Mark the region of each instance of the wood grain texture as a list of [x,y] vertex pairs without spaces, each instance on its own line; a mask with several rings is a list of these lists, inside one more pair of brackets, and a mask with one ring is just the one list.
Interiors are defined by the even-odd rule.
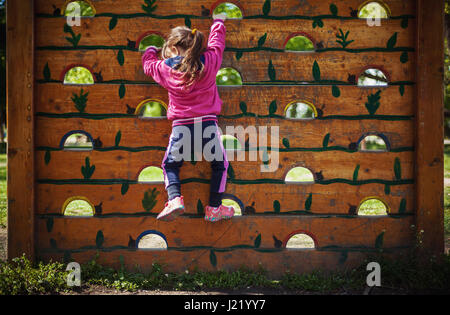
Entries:
[[353,219],[341,218],[318,218],[309,216],[299,217],[245,217],[235,218],[230,221],[208,222],[201,218],[196,219],[180,218],[172,222],[162,222],[151,217],[143,218],[123,218],[119,220],[115,218],[62,218],[54,219],[52,231],[48,233],[46,219],[38,219],[37,226],[39,233],[38,245],[40,249],[50,249],[50,239],[56,240],[56,249],[80,249],[90,246],[99,246],[96,242],[98,231],[102,231],[103,237],[101,247],[113,249],[118,246],[128,247],[129,235],[135,240],[141,233],[150,230],[155,230],[165,235],[169,248],[176,248],[204,246],[218,248],[222,248],[243,245],[254,247],[256,237],[261,234],[261,241],[258,249],[275,248],[273,236],[282,241],[293,232],[300,230],[309,232],[317,242],[317,247],[324,248],[330,246],[375,248],[376,238],[384,232],[382,247],[387,248],[407,246],[411,243],[413,235],[410,225],[414,222],[414,217],[394,218],[357,218]]
[[[243,159],[239,160],[235,152],[228,151],[228,159],[231,164],[236,178],[241,179],[251,179],[272,178],[283,179],[288,171],[295,166],[302,166],[310,169],[313,173],[322,172],[324,179],[337,178],[343,178],[352,179],[356,165],[360,165],[360,170],[358,174],[358,180],[374,179],[372,178],[391,180],[395,179],[394,168],[395,159],[400,159],[402,178],[412,179],[414,175],[413,152],[402,152],[398,153],[386,152],[373,153],[359,152],[351,154],[337,151],[325,152],[278,152],[278,159],[275,152],[268,154],[273,158],[274,168],[265,170],[262,159],[262,154],[257,152],[246,152],[242,154]],[[105,152],[95,151],[85,152],[63,151],[51,152],[51,159],[49,163],[45,164],[45,151],[36,152],[37,179],[59,179],[82,178],[80,170],[85,164],[85,158],[89,157],[91,164],[95,164],[96,168],[91,179],[122,179],[137,180],[139,172],[146,166],[155,166],[160,167],[164,157],[165,151],[141,152],[123,152],[119,151]],[[210,164],[204,158],[193,166],[188,160],[183,164],[182,178],[210,178],[211,174]],[[335,164],[339,165],[339,168],[329,167]]]
[[[123,258],[124,266],[128,271],[136,272],[136,265],[141,272],[148,272],[152,270],[152,263],[158,263],[164,265],[163,271],[168,272],[183,273],[187,270],[192,273],[197,270],[208,271],[222,270],[231,272],[238,270],[243,266],[255,270],[262,268],[268,271],[267,277],[278,280],[288,272],[301,274],[321,270],[343,271],[360,266],[362,261],[367,258],[368,253],[352,251],[344,252],[305,250],[288,250],[277,252],[260,252],[242,249],[231,252],[214,252],[217,259],[217,265],[213,266],[209,260],[210,250],[202,250],[187,252],[165,251],[154,251],[142,250],[136,251],[120,250],[112,252],[106,252],[94,250],[71,254],[69,259],[82,263],[87,263],[95,259],[97,252],[99,256],[97,260],[99,264],[117,269],[122,267],[120,262]],[[42,258],[46,261],[63,261],[64,253],[42,253]],[[397,250],[393,253],[383,254],[383,257],[388,257],[392,259],[399,258],[407,255],[407,250]],[[372,258],[374,253],[369,253]]]
[[[246,117],[237,121],[233,119],[219,119],[219,125],[222,134],[227,134],[234,126],[241,126],[246,129],[249,125],[256,128],[249,128],[246,137],[255,134],[255,130],[259,132],[259,140],[267,136],[269,146],[272,133],[272,127],[279,127],[279,143],[273,143],[273,147],[283,147],[282,138],[288,138],[291,148],[311,148],[322,147],[323,140],[326,134],[330,133],[329,146],[338,146],[349,147],[350,143],[357,142],[363,134],[374,132],[385,134],[392,148],[407,147],[413,145],[413,121],[400,121],[388,124],[382,121],[344,121],[340,120],[304,121],[283,120],[282,125],[277,119]],[[104,147],[114,147],[116,134],[120,130],[122,135],[120,145],[129,147],[152,146],[167,146],[171,129],[171,122],[163,119],[153,120],[144,120],[137,118],[124,119],[119,118],[97,121],[82,119],[55,119],[43,117],[37,117],[36,122],[40,136],[36,141],[37,146],[58,147],[61,140],[66,133],[75,130],[82,130],[90,134],[94,139],[100,137]],[[258,127],[267,127],[266,133]],[[149,137],[149,135],[158,135],[158,137]]]
[[416,173],[417,183],[416,187],[417,227],[419,246],[419,258],[428,263],[430,255],[441,255],[444,250],[443,205],[443,167],[443,141],[444,137],[443,120],[443,71],[442,67],[443,49],[443,3],[438,1],[431,3],[422,0],[418,0],[418,32],[417,36],[418,66],[417,71],[421,74],[417,86],[417,123],[415,128],[416,134]]
[[[337,183],[326,185],[283,185],[265,184],[241,185],[227,182],[224,199],[229,199],[231,195],[243,204],[242,213],[251,213],[252,209],[257,214],[276,214],[274,204],[277,200],[280,205],[280,213],[294,212],[298,214],[333,214],[346,215],[350,214],[351,206],[356,207],[367,197],[377,197],[386,202],[390,209],[391,214],[399,214],[403,198],[406,202],[404,213],[414,213],[414,185],[410,184],[390,186],[390,194],[386,196],[384,184],[366,184],[359,186]],[[38,214],[63,214],[63,204],[70,198],[80,196],[87,198],[95,206],[101,205],[102,215],[126,214],[130,215],[155,216],[162,210],[167,199],[167,194],[163,184],[131,184],[123,196],[122,191],[122,185],[96,185],[68,184],[64,185],[38,184],[36,205]],[[182,193],[184,197],[186,212],[189,216],[198,214],[199,199],[203,208],[209,203],[209,184],[192,182],[182,184]],[[142,203],[146,192],[152,192],[154,189],[156,194],[154,207],[146,211]],[[305,202],[311,196],[312,200],[309,212],[305,209]]]
[[[390,54],[375,52],[356,54],[352,54],[337,52],[328,52],[317,54],[301,54],[278,52],[257,51],[243,54],[242,58],[237,60],[234,52],[224,52],[222,68],[229,67],[236,69],[241,75],[244,84],[258,82],[268,85],[277,83],[277,81],[272,82],[268,73],[268,68],[271,60],[276,73],[276,80],[280,81],[311,82],[319,84],[331,84],[327,81],[337,81],[347,84],[349,75],[354,75],[358,78],[367,66],[375,66],[383,69],[390,82],[414,81],[414,60],[403,65],[400,61],[401,52],[395,52]],[[154,81],[145,75],[142,67],[141,52],[123,51],[124,61],[122,67],[117,60],[118,51],[104,50],[50,51],[38,50],[36,54],[36,66],[39,81],[44,80],[43,71],[47,64],[52,75],[50,79],[62,81],[69,65],[84,65],[96,73],[101,73],[104,84],[112,81],[121,82],[149,83]],[[326,81],[316,81],[312,71],[315,61],[319,65],[321,73],[321,79]],[[414,53],[410,53],[413,60]]]
[[[385,48],[388,41],[394,33],[398,33],[396,47],[407,47],[414,48],[415,40],[414,36],[415,20],[409,21],[407,29],[402,28],[399,20],[387,20],[382,22],[383,32],[380,32],[378,27],[370,27],[365,20],[327,20],[323,28],[313,27],[311,20],[285,21],[279,21],[257,19],[253,20],[227,20],[225,24],[227,29],[226,44],[230,48],[253,48],[258,47],[258,41],[265,33],[267,36],[264,47],[284,49],[286,41],[291,34],[301,32],[306,32],[316,44],[321,43],[318,48],[343,48],[336,41],[336,35],[341,28],[345,34],[349,30],[349,40],[355,40],[347,48],[351,49],[372,48]],[[169,34],[171,29],[177,26],[185,26],[184,18],[175,19],[163,23],[159,20],[148,17],[140,17],[132,19],[121,19],[113,30],[109,30],[110,17],[100,17],[83,19],[81,25],[72,28],[76,34],[82,34],[78,46],[106,46],[101,49],[110,46],[128,46],[130,41],[139,43],[142,36],[147,32],[157,32],[165,37]],[[59,47],[72,47],[71,43],[66,40],[67,35],[64,31],[65,17],[59,18],[38,18],[36,23],[37,33],[36,46],[40,49],[55,49]],[[192,25],[207,37],[212,23],[212,19],[205,20],[194,20]]]
[[34,259],[34,164],[34,121],[33,117],[34,107],[33,93],[34,89],[34,65],[33,42],[34,37],[33,26],[33,2],[25,0],[7,1],[7,19],[8,23],[7,32],[7,53],[8,57],[7,64],[7,114],[8,136],[8,170],[7,187],[8,209],[8,260],[25,254],[29,259]]
[[[269,105],[274,99],[277,103],[276,115],[284,115],[285,108],[291,101],[307,101],[323,111],[323,116],[344,115],[368,115],[365,105],[368,101],[368,96],[376,93],[381,90],[380,97],[380,105],[375,115],[400,115],[409,116],[414,115],[413,98],[414,86],[406,86],[404,95],[400,95],[398,87],[394,86],[382,88],[362,88],[354,86],[344,86],[340,87],[341,94],[340,98],[334,98],[331,93],[331,88],[322,86],[244,86],[237,88],[219,87],[219,93],[223,103],[221,115],[226,116],[241,114],[240,102],[245,102],[247,106],[247,112],[259,115],[267,115]],[[110,93],[117,90],[117,86],[105,84],[81,87],[54,83],[38,84],[39,88],[36,94],[36,112],[60,114],[77,111],[72,100],[74,94],[80,95],[82,89],[84,93],[89,93],[86,105],[85,112],[91,114],[119,113],[127,114],[128,106],[135,109],[143,101],[147,99],[158,99],[168,105],[168,95],[166,90],[159,86],[135,85],[126,85],[126,94],[122,100],[116,93]]]
[[[298,15],[312,16],[319,15],[331,15],[329,7],[330,3],[325,1],[316,1],[313,3],[300,4],[295,0],[272,0],[270,15],[275,16]],[[156,5],[158,6],[154,14],[159,15],[164,15],[183,14],[201,16],[202,10],[202,6],[212,9],[217,0],[191,0],[180,5],[179,1],[175,0],[165,0],[163,1],[157,1]],[[130,13],[144,13],[142,7],[143,1],[130,1],[123,5],[118,5],[117,0],[92,1],[98,14],[106,13],[115,13],[119,14]],[[397,16],[405,14],[415,14],[415,1],[411,0],[388,0],[384,1],[389,7],[393,16]],[[265,0],[235,0],[230,1],[239,5],[243,10],[244,16],[259,15],[263,15],[262,8]],[[350,7],[357,10],[361,4],[361,0],[335,0],[331,1],[336,5],[339,15],[349,17],[350,15]],[[52,3],[56,8],[63,9],[66,2],[65,0],[56,0],[51,3],[45,0],[36,1],[37,13],[53,14],[54,10]]]

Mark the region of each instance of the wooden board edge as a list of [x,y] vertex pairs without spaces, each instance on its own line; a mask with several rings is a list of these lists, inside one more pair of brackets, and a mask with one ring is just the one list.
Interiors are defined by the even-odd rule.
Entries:
[[8,170],[7,187],[8,209],[8,261],[23,254],[34,261],[35,238],[34,193],[34,94],[34,1],[26,0],[7,1],[7,53],[8,57],[7,64],[7,114],[8,136]]

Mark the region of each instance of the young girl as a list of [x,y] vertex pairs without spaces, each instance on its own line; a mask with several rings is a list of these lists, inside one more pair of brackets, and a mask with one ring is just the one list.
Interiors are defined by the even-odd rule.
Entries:
[[[185,159],[179,158],[183,150],[191,150],[200,143],[202,152],[207,143],[221,152],[213,152],[215,158],[211,160],[212,175],[211,179],[209,205],[205,209],[205,220],[213,222],[223,219],[229,219],[234,216],[234,209],[221,204],[222,195],[225,190],[227,176],[228,162],[217,124],[217,116],[221,111],[222,102],[219,96],[216,84],[216,76],[221,66],[225,42],[226,29],[224,23],[226,15],[219,15],[214,17],[206,49],[204,35],[198,30],[185,27],[177,27],[172,30],[162,50],[163,61],[158,59],[158,48],[151,46],[147,48],[142,58],[144,72],[147,76],[151,76],[161,86],[168,90],[169,100],[167,118],[172,121],[172,131],[167,149],[162,164],[166,189],[168,194],[168,200],[163,211],[158,215],[158,219],[170,222],[185,211],[179,176],[179,171]],[[212,133],[209,137],[204,138],[204,130],[205,134]]]

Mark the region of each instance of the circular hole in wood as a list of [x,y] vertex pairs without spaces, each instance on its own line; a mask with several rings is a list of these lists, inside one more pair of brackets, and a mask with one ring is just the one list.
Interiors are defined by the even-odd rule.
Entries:
[[223,2],[216,6],[214,10],[213,11],[213,16],[220,14],[225,14],[227,17],[227,19],[242,19],[243,15],[241,9],[236,5],[230,2]]
[[290,119],[303,120],[309,120],[313,119],[317,117],[317,112],[315,108],[311,103],[304,101],[295,101],[288,104],[285,110],[285,117]]
[[75,66],[66,72],[64,78],[64,84],[79,85],[93,85],[94,83],[94,78],[91,72],[86,68],[82,66]]
[[286,174],[285,181],[286,184],[313,184],[315,181],[313,173],[308,169],[304,167],[295,167],[291,169],[290,169],[288,173]]
[[138,177],[138,182],[141,183],[156,183],[161,184],[159,183],[164,183],[164,174],[162,169],[158,167],[153,166],[149,166],[149,167],[144,168],[140,173]]
[[242,78],[239,72],[234,69],[230,68],[223,68],[218,71],[216,78],[216,84],[222,86],[241,86],[243,82],[242,83]]
[[389,211],[389,208],[385,202],[379,198],[375,197],[370,197],[365,199],[360,203],[360,204],[358,208],[358,215],[365,216],[380,216],[387,215]]

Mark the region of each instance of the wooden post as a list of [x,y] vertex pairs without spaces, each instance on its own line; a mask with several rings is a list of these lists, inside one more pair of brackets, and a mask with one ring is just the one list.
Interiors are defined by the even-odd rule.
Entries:
[[415,148],[416,156],[416,205],[417,212],[416,220],[418,243],[418,253],[422,261],[428,261],[432,255],[441,255],[444,251],[443,215],[444,211],[443,194],[443,140],[444,136],[443,121],[443,37],[444,1],[435,1],[417,0],[417,7],[417,76],[416,130]]
[[34,21],[33,0],[16,0],[7,2],[7,113],[8,135],[8,177],[7,181],[8,209],[8,260],[24,254],[30,259],[34,259],[34,131],[34,106],[33,102],[34,76],[33,68],[34,64],[34,36],[33,29]]

